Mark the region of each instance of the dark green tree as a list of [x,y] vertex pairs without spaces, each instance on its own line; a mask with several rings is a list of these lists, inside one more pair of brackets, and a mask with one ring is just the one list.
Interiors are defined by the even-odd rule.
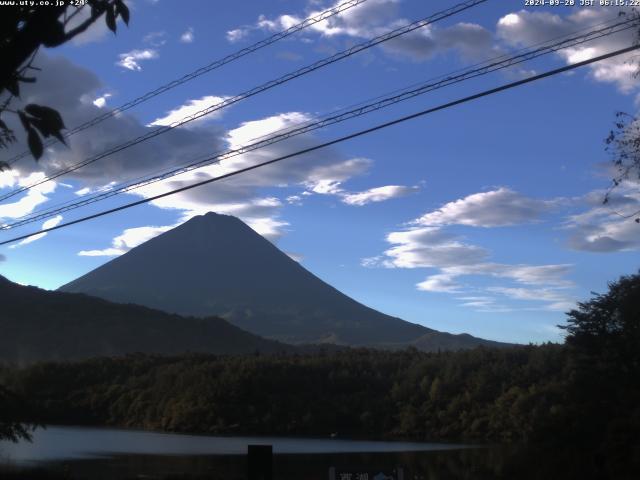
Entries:
[[567,325],[563,326],[568,334],[566,341],[569,351],[569,363],[567,383],[567,401],[570,406],[571,417],[565,428],[573,430],[573,438],[590,445],[599,445],[598,456],[614,469],[640,468],[640,441],[638,437],[640,430],[640,274],[632,274],[610,283],[608,293],[595,294],[591,300],[578,304],[578,308],[569,312]]
[[591,300],[578,304],[578,309],[571,310],[568,314],[567,325],[561,327],[567,331],[567,344],[583,353],[593,360],[611,362],[617,371],[624,374],[640,373],[640,273],[624,277],[609,284],[609,291],[604,294],[595,294]]

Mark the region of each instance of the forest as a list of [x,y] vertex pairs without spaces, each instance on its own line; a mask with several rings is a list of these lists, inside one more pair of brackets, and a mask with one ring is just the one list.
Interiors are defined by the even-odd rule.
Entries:
[[36,424],[106,425],[168,431],[225,434],[307,435],[403,439],[510,444],[541,444],[560,448],[568,445],[586,450],[601,469],[640,468],[640,305],[640,275],[636,274],[611,283],[609,293],[597,295],[568,314],[565,343],[497,349],[484,347],[464,351],[427,353],[411,349],[396,352],[364,349],[298,354],[286,353],[239,355],[189,354],[174,356],[139,354],[60,363],[47,362],[20,368],[6,364],[0,370],[0,382],[5,386],[5,403],[9,393],[25,400],[10,410],[14,420]]

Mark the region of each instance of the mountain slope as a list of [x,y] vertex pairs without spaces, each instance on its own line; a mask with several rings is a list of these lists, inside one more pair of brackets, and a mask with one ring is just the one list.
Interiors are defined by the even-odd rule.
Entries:
[[18,285],[0,276],[0,360],[19,362],[30,362],[42,360],[71,360],[106,355],[119,355],[138,352],[162,354],[176,354],[190,351],[222,354],[284,351],[291,347],[255,336],[238,328],[219,318],[185,318],[139,306],[113,303],[84,295],[54,292]]
[[[256,334],[290,343],[324,342],[351,345],[388,346],[406,345],[426,335],[436,339],[439,332],[380,313],[349,298],[308,271],[235,217],[211,213],[197,217],[139,246],[61,288],[65,292],[80,292],[118,302],[136,303],[173,313],[196,316],[219,315],[242,328]],[[441,343],[430,341],[430,349],[454,347],[494,343],[468,336],[463,336],[441,335]]]

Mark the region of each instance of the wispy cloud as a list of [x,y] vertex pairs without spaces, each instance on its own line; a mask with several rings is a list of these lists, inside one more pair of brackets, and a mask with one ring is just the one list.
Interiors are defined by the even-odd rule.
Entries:
[[[164,116],[156,119],[146,126],[167,126],[184,119],[214,105],[221,103],[229,97],[208,95],[198,99],[189,100],[184,104],[170,111]],[[223,114],[225,110],[221,109],[190,122],[185,127],[190,128],[212,120],[219,119]]]
[[[564,16],[555,13],[529,10],[522,10],[505,15],[497,23],[497,35],[506,44],[512,47],[520,47],[537,43],[542,39],[557,38],[611,19],[612,11],[608,7],[578,9]],[[630,92],[637,89],[640,84],[633,74],[636,69],[634,60],[635,52],[598,62],[588,67],[594,80],[615,85],[623,92]],[[580,46],[559,50],[558,55],[567,63],[576,63],[633,44],[636,40],[636,29],[630,29],[595,40]],[[617,10],[630,12],[631,8],[621,7]]]
[[156,32],[151,32],[147,34],[143,37],[143,42],[154,47],[158,47],[163,46],[166,42],[166,31],[154,31]]
[[249,35],[251,29],[243,27],[239,28],[233,29],[226,32],[226,39],[231,43],[235,43],[240,41]]
[[387,200],[404,196],[414,193],[421,189],[417,186],[411,186],[389,185],[388,186],[376,187],[360,192],[352,193],[348,193],[343,196],[342,201],[349,205],[362,206],[371,203],[382,202]]
[[458,200],[447,203],[440,208],[422,216],[411,223],[428,226],[463,225],[478,227],[493,227],[514,225],[536,221],[556,207],[559,201],[551,200],[541,200],[530,198],[506,188],[500,188],[495,190],[473,194]]
[[115,64],[123,68],[134,71],[141,71],[142,69],[139,62],[147,60],[156,59],[159,57],[158,51],[154,49],[136,49],[119,55],[120,60]]
[[[423,61],[445,51],[454,51],[468,58],[484,58],[494,49],[493,34],[482,26],[471,23],[459,23],[452,26],[441,28],[428,26],[391,40],[381,45],[382,50],[390,54],[394,58],[404,58],[416,61]],[[399,9],[400,0],[370,0],[327,20],[311,25],[307,30],[307,35],[314,33],[326,38],[346,37],[356,40],[366,40],[387,32],[411,21],[401,16]],[[260,15],[254,24],[227,31],[227,41],[236,42],[244,38],[253,30],[273,32],[284,30],[311,17],[321,14],[321,10],[313,10],[305,14],[293,13],[282,14],[272,18]]]
[[107,99],[111,97],[113,95],[109,93],[105,93],[105,94],[97,98],[92,102],[96,107],[101,108],[105,107],[107,102]]
[[180,38],[180,42],[183,43],[193,43],[195,39],[194,30],[191,26],[186,31],[181,34]]
[[[451,232],[451,226],[458,225],[476,228],[500,228],[529,223],[538,219],[545,213],[565,203],[562,199],[554,200],[533,200],[505,187],[488,192],[476,193],[446,204],[439,209],[428,212],[417,219],[408,223],[408,228],[387,234],[386,241],[392,246],[379,256],[363,259],[363,265],[369,267],[422,269],[435,269],[436,273],[430,275],[416,285],[417,290],[458,295],[465,302],[460,305],[480,311],[494,313],[511,311],[512,307],[502,305],[493,299],[496,294],[514,300],[524,300],[542,302],[544,309],[555,310],[565,309],[574,302],[573,296],[566,292],[575,285],[567,278],[572,266],[568,264],[556,264],[540,265],[501,263],[489,260],[493,253],[487,249],[471,243],[464,238]],[[509,284],[492,288],[472,286],[462,282],[466,277],[485,277],[485,286],[488,279],[508,281]],[[536,298],[535,292],[544,293]]]
[[564,226],[569,232],[568,244],[572,249],[593,252],[603,252],[628,251],[640,249],[640,226],[635,220],[640,214],[640,184],[628,181],[621,183],[618,187],[610,196],[607,204],[603,204],[605,193],[602,189],[591,192],[579,200],[589,207],[586,211],[569,216]]
[[[18,244],[13,244],[8,248],[14,249],[34,242],[46,236],[47,232],[34,235],[22,240]],[[52,228],[58,225],[62,222],[63,218],[60,214],[57,216],[52,218],[45,221],[42,225],[41,229],[44,230]]]
[[[0,205],[0,221],[6,219],[16,219],[28,215],[33,212],[35,208],[49,200],[48,195],[54,193],[57,185],[55,181],[49,181],[29,189],[25,194],[16,201],[11,203],[4,203]],[[46,177],[45,172],[36,172],[20,177],[16,177],[17,172],[12,174],[10,172],[0,175],[4,180],[0,182],[0,189],[2,186],[19,187],[27,187],[42,180]]]
[[101,256],[118,256],[123,254],[135,247],[173,228],[175,225],[170,226],[146,226],[127,229],[120,235],[114,238],[111,247],[105,249],[95,250],[82,250],[77,255],[94,257]]

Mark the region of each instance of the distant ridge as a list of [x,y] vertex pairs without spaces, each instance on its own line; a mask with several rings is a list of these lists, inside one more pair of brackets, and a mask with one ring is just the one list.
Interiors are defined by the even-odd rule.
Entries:
[[343,294],[305,269],[237,218],[231,216],[209,213],[194,218],[179,226],[156,237],[62,287],[60,291],[84,293],[122,303],[136,303],[172,313],[197,316],[219,315],[243,329],[262,336],[293,344],[308,343],[331,343],[343,345],[397,348],[412,345],[427,350],[468,348],[480,345],[498,346],[502,344],[465,335],[455,335],[443,333],[384,314],[363,305]]
[[166,354],[179,354],[189,352],[224,354],[252,354],[256,352],[269,353],[293,350],[290,346],[264,339],[244,331],[219,318],[185,318],[141,306],[118,304],[80,294],[52,292],[37,288],[18,285],[0,275],[0,360],[19,363],[50,360],[75,360],[98,356],[111,356],[135,353]]

